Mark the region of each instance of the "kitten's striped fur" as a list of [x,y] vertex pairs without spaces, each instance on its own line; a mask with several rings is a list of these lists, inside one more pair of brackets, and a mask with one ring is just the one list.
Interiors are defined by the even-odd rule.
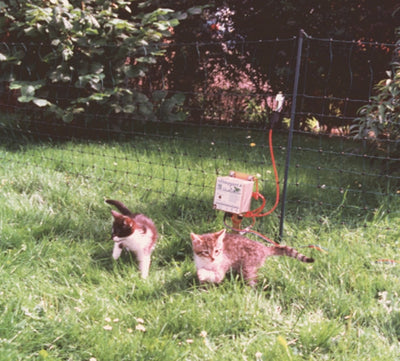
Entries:
[[314,259],[308,257],[287,246],[267,246],[263,244],[249,239],[238,234],[226,233],[225,229],[218,232],[199,235],[191,233],[195,264],[197,269],[197,274],[200,282],[220,283],[224,278],[226,273],[231,269],[241,273],[246,281],[251,285],[256,284],[258,270],[263,264],[267,257],[272,256],[288,256],[307,263],[314,262]]

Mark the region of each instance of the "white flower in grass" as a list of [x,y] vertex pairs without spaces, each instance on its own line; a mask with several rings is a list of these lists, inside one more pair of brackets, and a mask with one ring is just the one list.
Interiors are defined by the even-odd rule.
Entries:
[[137,324],[135,328],[138,331],[142,332],[146,332],[146,329],[144,325],[145,322],[144,319],[140,318],[136,318],[135,316],[135,322],[136,320]]
[[111,318],[107,317],[105,319],[106,322],[111,322]]
[[256,360],[261,360],[262,356],[262,353],[260,352],[256,352],[255,356],[256,358]]
[[137,325],[136,325],[135,329],[138,331],[142,332],[146,332],[146,329],[144,325],[143,324],[139,324]]
[[386,310],[390,314],[393,310],[391,303],[392,303],[390,299],[389,301],[387,298],[388,296],[388,292],[386,291],[382,291],[384,292],[379,292],[378,295],[379,296],[378,303],[382,305]]
[[104,328],[103,329],[108,331],[112,330],[112,326],[110,325],[106,325],[102,327]]
[[204,330],[200,332],[200,337],[205,338],[207,337],[207,331]]

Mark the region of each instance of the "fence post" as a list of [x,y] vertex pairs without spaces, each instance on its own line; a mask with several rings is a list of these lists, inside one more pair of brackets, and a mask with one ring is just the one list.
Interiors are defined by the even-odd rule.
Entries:
[[297,52],[294,80],[293,89],[291,109],[290,120],[290,124],[287,147],[286,160],[285,168],[283,189],[281,199],[281,212],[280,221],[279,236],[280,242],[283,237],[283,233],[285,213],[286,200],[287,186],[288,181],[290,160],[293,137],[294,124],[295,122],[296,104],[298,92],[298,87],[300,75],[301,60],[302,54],[302,48],[305,32],[301,29],[299,32]]

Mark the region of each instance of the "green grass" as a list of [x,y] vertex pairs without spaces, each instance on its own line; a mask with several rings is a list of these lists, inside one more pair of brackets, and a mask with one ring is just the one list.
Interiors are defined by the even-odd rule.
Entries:
[[[285,224],[285,242],[317,260],[312,266],[284,258],[269,259],[261,271],[260,282],[255,289],[248,288],[239,277],[230,274],[221,286],[200,287],[196,280],[189,235],[190,231],[205,232],[223,228],[222,214],[211,209],[215,177],[232,169],[259,173],[263,179],[261,192],[273,195],[274,187],[264,135],[215,132],[202,138],[176,137],[135,138],[130,142],[123,142],[5,143],[0,148],[0,360],[356,360],[397,360],[400,353],[400,264],[379,261],[383,259],[398,260],[400,235],[396,227],[400,218],[397,213],[385,214],[387,207],[396,208],[397,204],[371,199],[368,204],[377,208],[368,214],[362,212],[362,196],[356,194],[345,200],[346,208],[339,207],[345,194],[338,192],[317,196],[302,186],[294,189]],[[110,209],[104,202],[105,197],[121,199],[133,210],[146,213],[153,218],[161,234],[148,281],[140,279],[134,259],[127,253],[117,261],[112,260],[111,222]],[[351,186],[355,180],[348,175],[337,178],[333,172],[320,172],[321,181],[334,187]],[[257,222],[259,229],[268,235],[277,233],[278,218],[275,214]],[[285,136],[276,136],[276,154],[280,175],[283,171],[285,152]],[[307,186],[315,183],[315,176],[301,166],[294,174],[298,182]],[[321,197],[336,207],[298,205],[295,200]],[[301,164],[309,166],[319,155],[304,153]],[[359,167],[358,160],[348,159],[347,169]],[[379,184],[369,181],[368,189],[375,192]],[[308,245],[319,245],[327,252],[315,250]],[[308,139],[309,146],[315,149],[317,140]]]

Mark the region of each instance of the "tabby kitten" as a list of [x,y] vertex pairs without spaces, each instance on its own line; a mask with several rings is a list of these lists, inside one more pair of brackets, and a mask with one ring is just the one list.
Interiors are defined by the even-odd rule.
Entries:
[[272,256],[288,256],[299,260],[303,262],[314,262],[314,259],[305,256],[299,253],[294,249],[287,246],[267,246],[263,244],[249,239],[238,234],[226,233],[225,229],[218,232],[199,235],[191,233],[194,256],[197,271],[197,275],[201,283],[207,282],[216,283],[220,283],[224,278],[226,273],[231,269],[242,274],[244,279],[252,286],[256,284],[258,270],[263,264],[267,257]]
[[112,230],[112,238],[114,242],[113,254],[112,255],[115,260],[119,258],[124,248],[128,249],[135,254],[139,264],[139,268],[142,278],[147,278],[149,271],[151,260],[151,254],[155,247],[158,235],[156,228],[152,220],[144,215],[139,213],[133,213],[121,202],[114,200],[106,200],[107,203],[116,207],[121,213],[111,210],[112,215],[114,220]]

